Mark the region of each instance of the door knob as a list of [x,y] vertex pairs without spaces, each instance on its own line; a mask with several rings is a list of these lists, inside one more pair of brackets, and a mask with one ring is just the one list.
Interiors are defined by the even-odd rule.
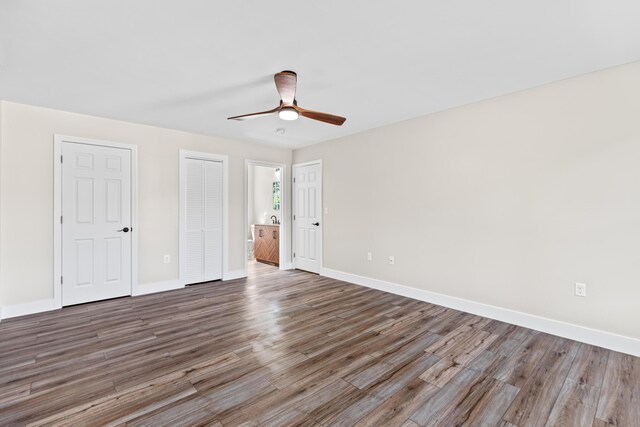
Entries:
[[318,223],[320,222],[314,222],[316,223],[312,223],[312,225],[317,226],[321,225]]
[[117,230],[118,232],[122,232],[126,233],[130,231],[131,230],[127,227],[122,228],[124,229]]

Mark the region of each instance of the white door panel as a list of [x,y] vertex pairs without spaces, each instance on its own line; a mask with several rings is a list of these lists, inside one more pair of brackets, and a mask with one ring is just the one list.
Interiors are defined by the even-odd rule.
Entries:
[[106,248],[106,258],[105,281],[108,282],[118,282],[123,279],[122,272],[123,240],[122,238],[105,238]]
[[132,214],[131,207],[131,150],[125,149],[76,143],[64,142],[62,146],[63,159],[62,170],[62,274],[63,278],[62,293],[62,304],[68,305],[123,296],[131,294],[132,249],[131,232],[118,231],[126,228],[131,229]]
[[203,281],[203,261],[204,259],[202,255],[203,245],[203,236],[201,230],[196,231],[190,231],[185,233],[185,265],[184,279],[187,284],[196,283]]
[[322,204],[321,195],[321,165],[317,163],[308,165],[298,166],[294,165],[294,193],[296,199],[294,205],[294,229],[296,246],[294,250],[294,263],[296,268],[312,272],[319,273],[320,269],[321,245],[322,220],[321,215]]
[[192,159],[185,159],[185,213],[184,217],[185,243],[185,272],[184,276],[188,283],[194,283],[202,281],[203,273],[203,258],[202,254],[203,242],[202,228],[203,218],[203,200],[202,196],[203,190],[204,166],[203,161]]
[[222,162],[204,161],[204,213],[203,224],[204,254],[204,279],[208,281],[221,279],[222,275]]

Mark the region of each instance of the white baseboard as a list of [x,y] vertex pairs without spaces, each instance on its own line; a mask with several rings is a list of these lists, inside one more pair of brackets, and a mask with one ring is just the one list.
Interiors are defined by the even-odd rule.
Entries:
[[223,278],[223,281],[233,280],[247,277],[247,271],[243,269],[239,270],[236,270],[230,271],[225,274]]
[[43,312],[53,310],[55,309],[53,299],[43,299],[21,304],[3,306],[1,309],[2,319],[6,319],[21,316]]
[[442,306],[528,328],[620,352],[640,357],[640,340],[633,338],[534,315],[509,309],[446,295],[416,288],[330,269],[324,268],[321,273],[324,276],[410,298]]
[[281,263],[279,267],[280,270],[289,270],[293,269],[293,263]]
[[166,291],[184,288],[184,284],[183,286],[177,278],[173,280],[169,280],[157,282],[153,282],[144,284],[138,284],[136,288],[132,291],[132,296],[137,296]]

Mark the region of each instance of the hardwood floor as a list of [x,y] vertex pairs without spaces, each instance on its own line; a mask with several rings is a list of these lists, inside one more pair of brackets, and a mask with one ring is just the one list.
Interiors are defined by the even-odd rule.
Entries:
[[0,425],[107,425],[156,426],[198,425],[401,426],[640,426],[640,359],[473,315],[298,271],[285,271],[253,262],[249,279],[206,284],[158,294],[93,303],[0,322]]

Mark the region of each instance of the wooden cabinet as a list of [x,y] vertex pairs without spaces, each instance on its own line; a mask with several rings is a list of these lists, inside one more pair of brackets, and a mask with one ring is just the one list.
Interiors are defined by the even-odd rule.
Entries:
[[254,255],[257,261],[272,264],[278,266],[279,264],[279,226],[275,225],[260,225],[256,224],[254,230]]

